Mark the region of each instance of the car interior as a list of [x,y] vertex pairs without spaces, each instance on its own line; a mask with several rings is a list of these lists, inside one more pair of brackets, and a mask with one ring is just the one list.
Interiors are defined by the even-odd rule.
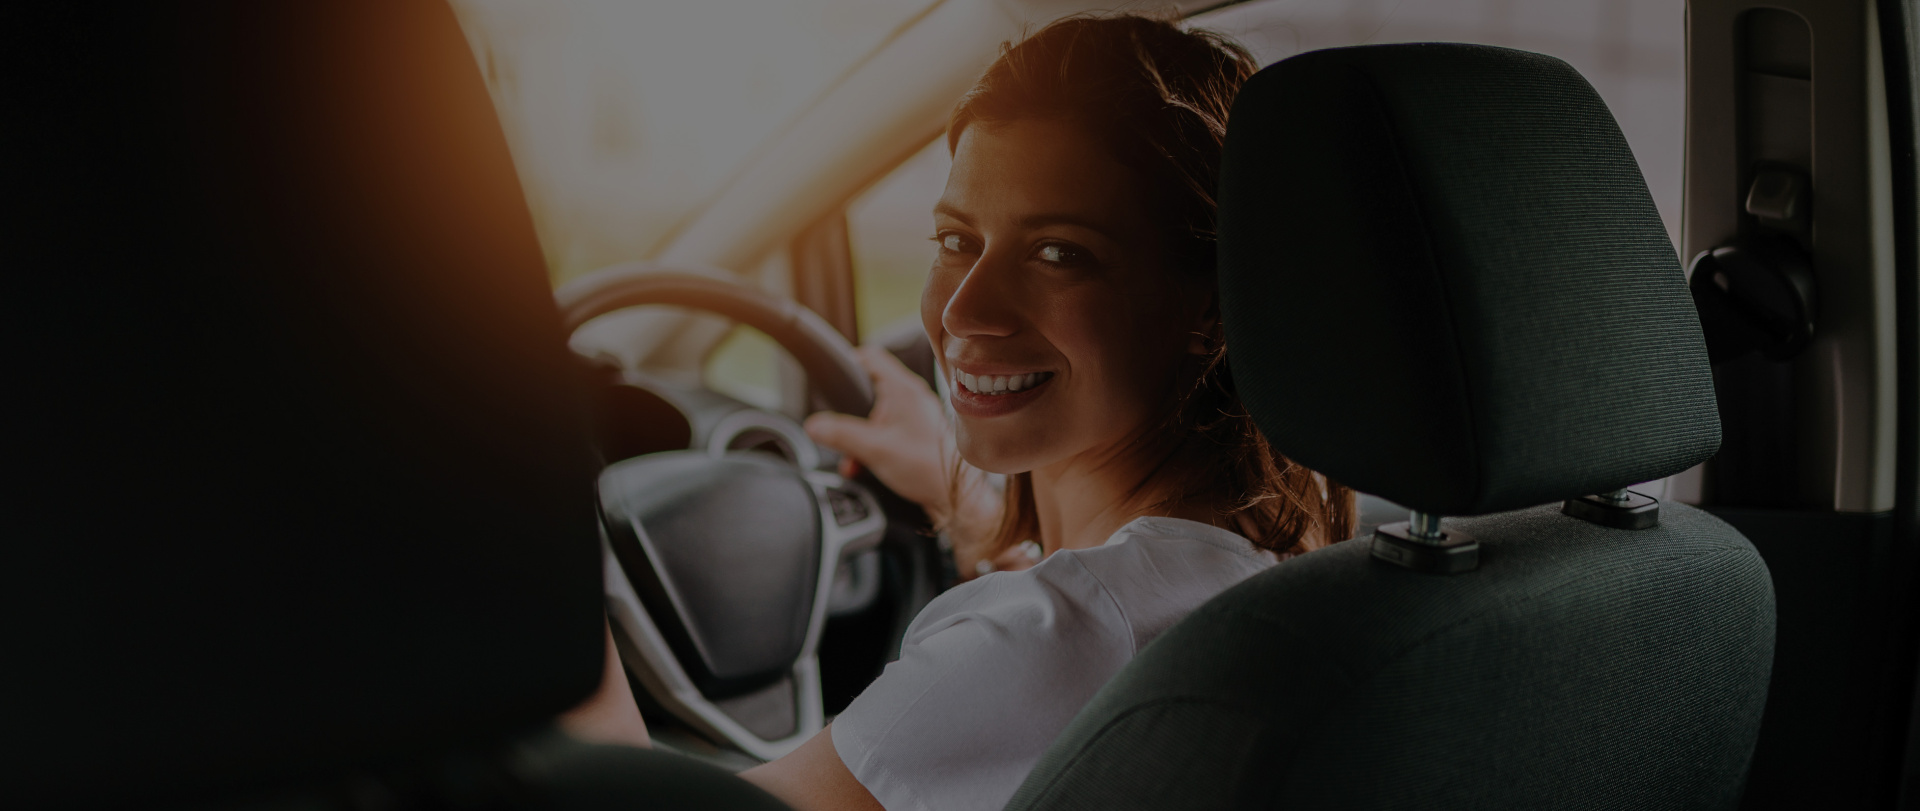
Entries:
[[[819,5],[851,44],[783,52],[804,92],[747,92],[737,104],[773,108],[654,175],[589,164],[574,198],[552,172],[564,116],[542,89],[630,82],[557,62],[613,17],[669,29],[699,3],[622,4],[602,17],[498,0],[216,1],[107,8],[23,5],[8,10],[10,193],[8,515],[18,532],[7,605],[7,785],[18,807],[785,808],[734,774],[812,739],[896,655],[909,620],[963,576],[921,510],[809,440],[799,421],[819,409],[866,415],[874,394],[853,347],[884,346],[937,390],[945,385],[913,310],[925,257],[892,263],[886,228],[920,228],[943,175],[945,117],[1002,43],[1068,14],[1116,10],[1080,0],[920,0]],[[1678,0],[1353,4],[1249,0],[1137,7],[1242,36],[1267,65],[1235,102],[1219,192],[1221,310],[1248,407],[1275,449],[1363,493],[1356,537],[1283,563],[1214,599],[1149,647],[1082,710],[1017,792],[1009,808],[1920,808],[1920,276],[1918,5],[1912,0]],[[552,724],[599,683],[608,627],[656,744],[651,750],[580,743]],[[638,177],[698,191],[666,215],[628,225],[613,202]],[[594,95],[576,136],[624,149],[617,107]],[[1276,275],[1279,262],[1339,271]]]

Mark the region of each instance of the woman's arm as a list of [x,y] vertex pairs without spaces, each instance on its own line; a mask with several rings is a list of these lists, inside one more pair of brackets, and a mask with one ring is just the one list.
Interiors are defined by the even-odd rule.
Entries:
[[799,811],[825,811],[829,809],[853,809],[859,811],[883,811],[883,807],[855,777],[841,759],[831,739],[832,727],[827,728],[787,755],[768,763],[744,771],[740,775]]
[[[743,772],[741,776],[799,811],[834,809],[883,809],[840,759],[830,737],[831,726],[784,757]],[[593,743],[650,748],[650,738],[627,680],[609,628],[606,638],[606,664],[600,686],[587,701],[558,718],[563,731],[579,739]]]
[[605,638],[606,650],[601,683],[595,693],[580,705],[560,716],[558,722],[564,732],[586,742],[651,748],[651,740],[624,672],[609,624]]

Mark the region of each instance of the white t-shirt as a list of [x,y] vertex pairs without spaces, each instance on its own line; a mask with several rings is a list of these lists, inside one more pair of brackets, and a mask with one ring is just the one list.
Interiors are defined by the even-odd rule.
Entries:
[[989,574],[937,596],[915,619],[906,633],[899,656],[830,726],[836,753],[856,777],[888,811],[1002,808],[1051,743],[1088,700],[1144,646],[1203,602],[1277,562],[1275,556],[1233,532],[1185,519],[1138,518],[1117,531],[1099,548],[1058,551],[1030,570]]

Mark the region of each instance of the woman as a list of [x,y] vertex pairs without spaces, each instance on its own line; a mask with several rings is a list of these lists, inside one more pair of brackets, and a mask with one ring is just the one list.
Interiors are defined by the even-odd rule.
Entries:
[[[787,756],[742,774],[797,808],[1000,808],[1078,709],[1146,643],[1200,604],[1277,560],[1346,537],[1352,525],[1352,493],[1272,453],[1238,402],[1225,362],[1213,280],[1214,186],[1227,113],[1236,90],[1256,69],[1246,50],[1215,36],[1139,16],[1064,19],[1005,51],[956,109],[946,136],[954,164],[934,215],[937,252],[922,299],[922,319],[951,387],[952,425],[931,390],[882,351],[863,354],[877,387],[870,419],[818,414],[806,425],[813,438],[866,466],[899,494],[922,503],[954,539],[963,572],[980,559],[1018,567],[1017,544],[1037,540],[1043,560],[1028,570],[987,575],[940,595],[913,621],[896,661],[821,734]],[[607,684],[619,712],[585,712],[572,727],[585,736],[592,718],[638,724],[616,669]],[[1005,474],[1004,489],[987,487],[985,473]]]

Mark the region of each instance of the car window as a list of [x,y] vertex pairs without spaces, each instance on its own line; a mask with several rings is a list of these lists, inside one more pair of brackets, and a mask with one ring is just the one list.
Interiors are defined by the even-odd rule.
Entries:
[[789,411],[782,369],[783,362],[790,363],[777,343],[760,331],[744,326],[734,326],[707,356],[702,371],[702,382],[709,388],[755,406],[772,411]]
[[1263,66],[1309,50],[1353,45],[1432,41],[1449,41],[1502,46],[1547,54],[1564,60],[1589,80],[1616,118],[1637,159],[1671,238],[1679,241],[1685,90],[1685,0],[1418,0],[1414,2],[1353,2],[1349,0],[1270,0],[1234,6],[1194,18],[1192,24],[1228,34],[1248,47]]
[[[1684,0],[1424,0],[1394,3],[1362,3],[1349,0],[1270,0],[1237,5],[1194,18],[1190,24],[1228,34],[1249,48],[1262,66],[1308,50],[1351,45],[1424,41],[1453,41],[1504,46],[1544,53],[1563,59],[1585,75],[1608,104],[1638,160],[1670,237],[1679,242],[1684,126]],[[931,209],[943,189],[949,160],[943,139],[937,139],[853,200],[847,208],[860,335],[870,336],[917,315],[918,294],[931,259]]]
[[481,65],[510,142],[555,284],[596,268],[650,257],[679,224],[718,191],[754,150],[827,89],[835,79],[928,5],[931,0],[703,0],[699,2],[637,3],[620,0],[451,0]]
[[[711,331],[707,337],[693,336],[702,346],[712,342],[700,362],[700,380],[705,387],[750,404],[796,418],[805,416],[807,405],[804,388],[804,373],[793,358],[770,337],[756,329],[711,317],[697,318]],[[793,296],[790,261],[782,252],[775,252],[747,279],[749,283],[777,297],[789,298]]]
[[851,202],[846,211],[854,279],[856,313],[860,336],[880,336],[910,320],[917,326],[919,296],[933,255],[932,210],[943,190],[951,160],[943,137],[935,140]]

